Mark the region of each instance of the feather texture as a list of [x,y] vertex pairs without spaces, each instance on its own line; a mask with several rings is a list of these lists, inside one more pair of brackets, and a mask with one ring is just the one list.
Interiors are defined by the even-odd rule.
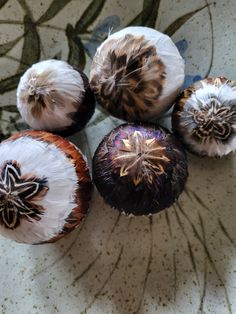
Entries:
[[214,78],[208,78],[196,83],[182,93],[177,101],[173,115],[173,129],[182,139],[189,149],[198,154],[211,156],[222,156],[227,154],[236,149],[236,83],[227,79],[222,77]]
[[131,123],[121,125],[113,130],[102,140],[95,153],[93,159],[93,180],[99,192],[108,204],[126,214],[143,215],[158,212],[168,207],[178,198],[184,187],[188,175],[186,156],[181,144],[168,131],[151,124],[136,124]]
[[91,188],[91,182],[87,165],[85,160],[79,150],[72,144],[66,140],[58,136],[49,133],[37,131],[26,131],[15,135],[0,145],[0,166],[4,165],[6,160],[15,160],[20,167],[22,176],[35,176],[41,178],[46,178],[48,190],[43,198],[35,200],[35,204],[45,209],[38,220],[22,220],[17,228],[11,230],[1,226],[0,232],[4,235],[19,242],[32,243],[38,243],[55,241],[66,233],[74,229],[80,222],[87,212]]
[[[104,107],[114,115],[122,118],[126,120],[138,120],[147,113],[149,108],[155,106],[156,102],[162,91],[165,80],[165,66],[157,55],[155,47],[145,40],[143,36],[137,37],[130,35],[125,35],[125,37],[117,42],[116,40],[110,40],[104,45],[103,49],[107,49],[108,53],[107,57],[95,75],[91,78],[91,85],[97,97]],[[101,57],[102,50],[97,56],[94,62],[99,62]]]
[[154,30],[143,27],[130,27],[109,36],[107,40],[99,47],[93,61],[90,77],[90,83],[99,103],[115,116],[129,121],[142,120],[146,120],[152,118],[169,108],[174,94],[176,94],[183,81],[184,73],[184,68],[183,61],[176,48],[169,37]]
[[65,131],[72,126],[76,125],[78,129],[82,128],[90,118],[94,111],[94,99],[91,95],[91,92],[87,77],[79,70],[76,70],[66,62],[57,60],[46,60],[35,64],[25,72],[21,79],[17,89],[17,106],[24,120],[33,128],[37,130],[42,129],[57,132]]

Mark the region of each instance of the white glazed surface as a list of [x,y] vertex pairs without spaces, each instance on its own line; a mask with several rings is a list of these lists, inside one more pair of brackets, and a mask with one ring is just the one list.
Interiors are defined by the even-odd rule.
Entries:
[[[29,313],[34,314],[79,313],[96,314],[155,314],[190,314],[194,313],[221,314],[236,313],[236,230],[235,226],[236,216],[235,204],[236,172],[235,154],[221,159],[201,158],[188,154],[189,164],[189,176],[185,192],[180,196],[179,205],[173,206],[166,211],[152,217],[125,217],[105,204],[95,190],[89,214],[80,229],[73,232],[57,243],[39,246],[19,244],[0,236],[0,298],[1,312],[5,314]],[[216,0],[207,8],[205,0],[161,0],[155,28],[163,32],[176,20],[186,14],[201,9],[185,22],[171,37],[175,43],[186,41],[189,46],[182,47],[182,53],[186,62],[186,72],[188,78],[198,75],[205,76],[210,71],[211,76],[224,75],[230,79],[235,79],[236,23],[235,17],[236,7],[236,0]],[[58,54],[66,61],[70,52],[64,30],[69,22],[74,26],[92,0],[72,0],[54,17],[37,27],[43,48],[40,59],[51,58]],[[105,115],[98,109],[86,129],[71,138],[87,156],[89,161],[97,146],[105,134],[122,122]],[[126,27],[143,9],[143,1],[112,0],[106,2],[100,14],[88,28],[93,31],[100,23],[103,32],[107,32],[110,26],[111,16],[118,15],[119,28]],[[20,3],[26,2],[36,22],[47,10],[52,0],[35,1],[31,0],[20,1],[10,0],[0,11],[0,20],[14,20],[22,22],[25,12]],[[20,63],[11,58],[20,59],[23,45],[23,39],[4,57],[0,57],[1,79],[14,75]],[[18,24],[1,24],[0,44],[6,43],[23,34],[23,26]],[[15,105],[16,95],[14,90],[0,95],[0,106]],[[83,42],[91,51],[94,44],[88,34],[83,34]],[[86,71],[88,75],[91,61],[87,56],[86,63]],[[8,128],[9,123],[2,121],[0,127]],[[8,119],[8,114],[3,111],[1,119]],[[52,25],[51,29],[42,25]]]

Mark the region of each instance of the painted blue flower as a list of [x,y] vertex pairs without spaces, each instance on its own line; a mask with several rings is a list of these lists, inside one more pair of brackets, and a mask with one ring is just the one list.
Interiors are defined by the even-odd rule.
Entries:
[[[185,77],[185,79],[181,89],[183,90],[190,86],[191,85],[195,82],[201,80],[202,78],[201,76],[197,74],[198,75],[192,75],[186,74]],[[184,55],[188,47],[188,44],[186,40],[184,39],[181,40],[175,43],[182,57],[185,59]]]

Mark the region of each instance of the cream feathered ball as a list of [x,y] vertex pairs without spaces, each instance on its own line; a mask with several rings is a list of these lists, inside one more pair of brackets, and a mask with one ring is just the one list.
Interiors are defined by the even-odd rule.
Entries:
[[222,77],[218,77],[216,78],[208,78],[197,82],[184,91],[179,97],[174,108],[172,120],[173,128],[174,132],[178,135],[189,150],[200,155],[214,157],[220,157],[236,150],[236,82]]
[[95,106],[95,100],[89,84],[87,76],[80,70],[74,68],[65,61],[55,60],[45,60],[37,63],[31,66],[24,74],[21,78],[17,90],[17,107],[24,121],[31,127],[36,130],[44,130],[57,133],[64,135],[68,135],[83,128],[91,117],[94,112]]
[[92,186],[89,173],[88,167],[85,159],[81,153],[73,144],[59,136],[40,131],[26,131],[15,135],[0,144],[0,234],[18,242],[34,244],[56,241],[78,226],[84,217],[88,209]]

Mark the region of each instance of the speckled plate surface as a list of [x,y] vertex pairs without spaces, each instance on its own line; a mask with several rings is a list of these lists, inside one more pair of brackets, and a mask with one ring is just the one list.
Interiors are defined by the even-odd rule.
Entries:
[[[126,218],[105,204],[95,190],[90,212],[81,228],[54,244],[39,246],[20,245],[0,237],[0,312],[5,314],[26,313],[89,313],[93,314],[128,313],[236,313],[236,199],[235,192],[236,178],[235,155],[215,160],[189,155],[189,177],[186,188],[178,203],[166,211],[152,217]],[[1,138],[7,137],[17,130],[25,127],[21,120],[15,106],[15,89],[20,76],[30,64],[46,58],[60,58],[85,68],[87,73],[96,47],[106,36],[109,29],[116,30],[128,25],[146,25],[164,31],[172,37],[186,61],[186,85],[207,75],[222,75],[235,80],[236,22],[235,18],[236,0],[217,0],[208,4],[206,0],[137,0],[133,1],[115,0],[85,0],[0,0],[0,122]],[[120,122],[97,110],[86,129],[71,138],[87,156],[89,160],[104,135]]]

